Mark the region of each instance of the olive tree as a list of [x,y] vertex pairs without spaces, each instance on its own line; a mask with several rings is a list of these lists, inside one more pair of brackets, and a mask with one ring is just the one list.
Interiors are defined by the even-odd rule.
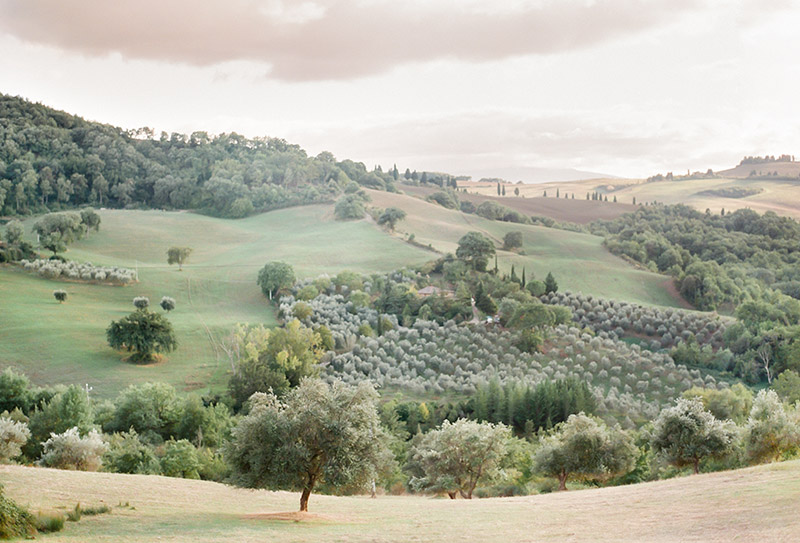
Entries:
[[13,420],[4,416],[0,418],[0,462],[6,462],[15,458],[21,454],[22,448],[28,440],[30,436],[30,432],[26,423]]
[[164,353],[174,351],[177,347],[177,340],[171,324],[163,315],[149,311],[144,307],[117,321],[113,321],[106,330],[106,334],[109,345],[115,349],[131,352],[130,361],[138,363],[146,363],[152,361],[154,353]]
[[416,439],[409,453],[409,461],[407,467],[412,473],[411,486],[418,490],[444,491],[454,500],[459,493],[463,498],[471,499],[476,486],[482,481],[492,480],[500,474],[502,464],[507,454],[507,445],[511,437],[511,431],[506,425],[460,419],[453,423],[445,419],[440,428],[430,431]]
[[11,220],[6,226],[3,237],[8,245],[17,245],[21,241],[24,234],[24,228],[22,224],[19,220]]
[[33,230],[39,237],[39,242],[42,247],[51,251],[55,255],[59,252],[65,251],[67,245],[75,241],[84,237],[87,231],[87,226],[83,223],[79,214],[74,212],[66,213],[51,213],[44,216],[33,225]]
[[745,439],[747,454],[751,462],[761,462],[779,459],[783,453],[800,447],[800,430],[797,423],[786,410],[776,393],[771,390],[762,390],[756,395],[745,429]]
[[241,487],[301,490],[300,511],[308,511],[309,496],[322,483],[336,490],[364,486],[376,477],[377,469],[387,454],[376,404],[378,396],[372,385],[364,382],[352,387],[336,380],[331,386],[318,379],[306,379],[282,399],[270,393],[256,393],[250,399],[250,413],[240,420],[226,449],[226,456],[232,468],[232,481]]
[[390,231],[394,231],[397,223],[406,218],[406,213],[404,210],[394,207],[390,207],[385,209],[378,219],[378,225],[387,225]]
[[274,295],[282,289],[290,288],[295,283],[295,275],[292,266],[284,262],[277,261],[273,261],[266,264],[258,273],[257,283],[260,287],[263,293],[272,300]]
[[174,298],[166,296],[163,296],[159,304],[162,309],[167,312],[175,309],[176,305]]
[[662,410],[654,423],[651,439],[651,446],[654,452],[677,467],[692,466],[695,474],[699,474],[699,462],[705,458],[719,458],[731,452],[736,436],[735,424],[730,421],[721,421],[715,418],[712,413],[704,409],[703,404],[700,400],[679,398],[675,405]]
[[566,421],[559,424],[544,439],[535,456],[535,466],[538,471],[558,478],[560,491],[566,490],[566,482],[570,476],[581,478],[608,478],[625,472],[631,469],[636,457],[636,449],[630,436],[618,427],[609,428],[603,422],[581,413],[576,415],[570,415]]
[[182,271],[182,266],[186,261],[193,250],[192,248],[186,247],[170,247],[167,251],[168,263],[169,265],[178,264],[179,266],[179,271]]
[[53,295],[56,300],[60,303],[62,303],[66,301],[67,297],[68,296],[66,291],[61,289],[58,289],[53,291]]

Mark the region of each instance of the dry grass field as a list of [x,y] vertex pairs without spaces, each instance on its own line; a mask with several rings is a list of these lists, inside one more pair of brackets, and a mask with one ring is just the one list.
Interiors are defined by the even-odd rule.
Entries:
[[478,541],[488,543],[559,541],[578,542],[797,542],[800,531],[800,460],[734,471],[694,476],[637,485],[513,498],[501,498],[467,501],[414,496],[344,497],[312,495],[309,515],[296,515],[300,497],[297,493],[241,490],[215,483],[150,476],[75,472],[15,466],[0,466],[0,480],[9,496],[37,511],[67,511],[79,502],[86,507],[106,503],[114,509],[110,513],[67,524],[62,532],[40,537],[51,542],[113,543],[169,541],[174,543],[231,541],[242,542],[405,542]]
[[[483,197],[489,196],[503,204],[514,209],[521,204],[540,211],[527,213],[548,216],[557,220],[571,220],[575,222],[589,222],[595,218],[602,219],[614,218],[614,213],[619,209],[619,214],[632,210],[634,197],[638,205],[655,201],[666,204],[687,204],[701,211],[708,209],[718,214],[723,208],[728,211],[744,208],[749,208],[762,213],[768,211],[800,220],[800,180],[778,179],[758,179],[736,178],[732,176],[708,179],[696,179],[652,182],[647,183],[642,180],[602,179],[529,185],[506,185],[506,196],[497,198],[496,185],[483,183],[461,183],[469,192],[467,199],[474,193]],[[706,190],[743,188],[761,190],[756,194],[741,198],[724,197],[704,194]],[[586,201],[586,192],[598,191],[609,197],[609,202]],[[563,195],[575,193],[575,200],[565,199]],[[584,205],[587,210],[595,209],[594,216],[587,211],[580,211]],[[520,197],[513,196],[515,187],[520,189]],[[557,188],[562,196],[559,200],[554,198]],[[541,196],[546,189],[548,198]],[[611,202],[616,195],[618,204]],[[409,191],[419,190],[413,187]]]

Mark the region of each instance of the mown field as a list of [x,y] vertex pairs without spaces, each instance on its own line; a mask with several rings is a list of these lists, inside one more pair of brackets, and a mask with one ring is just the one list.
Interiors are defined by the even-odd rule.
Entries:
[[41,537],[42,541],[96,543],[170,541],[175,543],[228,541],[247,542],[275,541],[301,543],[311,542],[466,541],[496,542],[553,541],[588,542],[665,542],[796,541],[800,523],[796,508],[800,500],[800,460],[744,469],[627,486],[522,497],[465,501],[412,496],[342,497],[312,495],[307,516],[294,514],[299,504],[299,493],[242,490],[216,483],[151,476],[64,471],[16,466],[0,466],[0,479],[7,495],[35,511],[68,511],[79,502],[85,507],[108,504],[113,512],[67,524],[62,532]]
[[449,210],[411,196],[374,191],[369,191],[373,205],[383,208],[391,206],[399,207],[408,213],[408,217],[397,226],[399,234],[414,234],[416,241],[441,251],[455,253],[459,238],[469,231],[478,231],[488,236],[500,247],[505,234],[510,231],[522,231],[524,255],[498,250],[498,267],[508,274],[513,263],[519,275],[526,267],[528,280],[534,276],[542,280],[550,270],[557,279],[560,289],[650,305],[679,306],[681,302],[672,289],[670,279],[665,276],[637,269],[604,249],[601,237],[555,229],[488,220],[476,215]]
[[[255,283],[258,270],[270,259],[291,262],[300,278],[349,269],[361,272],[388,271],[404,265],[422,264],[436,255],[392,238],[368,221],[334,222],[331,206],[308,206],[267,213],[240,220],[221,220],[188,213],[148,211],[101,211],[102,230],[71,246],[65,256],[71,260],[138,268],[140,282],[134,286],[118,287],[49,281],[8,266],[0,267],[0,367],[14,366],[27,372],[36,383],[88,383],[99,397],[110,397],[130,383],[156,380],[169,382],[182,390],[205,390],[223,385],[230,364],[218,344],[236,322],[275,323],[274,313]],[[143,367],[121,363],[121,356],[106,345],[105,330],[109,323],[133,310],[132,297],[147,295],[155,306],[164,294],[177,299],[177,309],[170,314],[180,345],[166,363]],[[177,245],[195,248],[183,272],[166,263],[166,248]],[[61,306],[51,296],[55,288],[65,288],[70,298]]]
[[[539,214],[551,217],[557,220],[570,220],[581,223],[591,213],[598,215],[602,212],[591,208],[605,208],[604,213],[609,214],[623,204],[625,208],[632,208],[633,197],[639,204],[655,201],[667,204],[686,204],[702,211],[708,209],[718,214],[723,208],[729,211],[744,208],[750,208],[761,213],[770,211],[800,220],[800,202],[797,198],[797,190],[800,185],[800,180],[739,179],[732,176],[723,178],[662,181],[647,183],[641,180],[613,179],[599,179],[570,182],[529,185],[506,185],[507,194],[499,202],[513,208],[518,205],[524,205],[539,210]],[[732,188],[752,188],[762,190],[757,194],[741,198],[734,198],[700,194],[706,191]],[[463,183],[468,191],[496,197],[496,187],[483,184]],[[558,188],[562,194],[575,194],[575,204],[582,198],[585,211],[578,205],[574,206],[571,220],[569,208],[572,200],[561,199],[559,203],[553,198]],[[609,198],[609,203],[585,200],[586,193],[598,190]],[[513,189],[520,187],[520,197],[513,196]],[[542,197],[544,189],[548,195],[547,199]],[[616,205],[612,202],[615,195],[618,201]],[[594,218],[614,218],[599,216]]]

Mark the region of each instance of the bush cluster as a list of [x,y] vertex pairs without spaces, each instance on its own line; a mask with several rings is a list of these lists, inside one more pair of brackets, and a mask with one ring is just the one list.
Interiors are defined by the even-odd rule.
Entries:
[[18,263],[27,271],[35,273],[47,279],[59,279],[72,281],[93,282],[120,285],[130,284],[136,281],[136,271],[125,268],[96,266],[89,263],[79,263],[74,261],[64,262],[58,260],[42,259],[22,260]]

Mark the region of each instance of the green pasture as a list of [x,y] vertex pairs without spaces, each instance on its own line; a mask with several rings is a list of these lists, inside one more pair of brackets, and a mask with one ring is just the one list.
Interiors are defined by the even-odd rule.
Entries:
[[477,231],[489,236],[499,248],[505,234],[510,231],[522,231],[524,255],[498,250],[498,268],[508,274],[513,263],[519,275],[525,267],[527,280],[535,277],[543,280],[550,270],[557,279],[560,289],[650,305],[679,306],[679,301],[669,287],[670,278],[638,269],[608,252],[602,245],[601,237],[555,229],[488,220],[476,215],[449,210],[413,197],[370,190],[373,205],[384,207],[394,206],[405,210],[409,216],[396,227],[400,234],[414,234],[415,241],[444,252],[455,253],[459,238],[469,231]]
[[[271,259],[290,262],[300,278],[349,269],[365,273],[391,270],[402,266],[421,264],[436,255],[393,238],[368,221],[334,222],[331,206],[309,206],[271,212],[240,220],[222,220],[189,213],[149,211],[101,211],[101,230],[72,245],[65,255],[68,259],[138,269],[140,282],[132,286],[119,287],[50,281],[9,266],[0,267],[0,368],[11,366],[25,371],[39,384],[67,383],[90,384],[98,397],[111,397],[130,383],[152,381],[167,381],[182,390],[220,389],[231,365],[219,343],[236,322],[275,324],[275,314],[255,283],[258,270]],[[121,362],[121,355],[107,346],[104,332],[110,322],[132,311],[133,296],[148,296],[154,307],[165,294],[176,299],[177,307],[169,316],[178,336],[179,347],[164,363],[148,366],[135,366]],[[181,272],[166,263],[166,248],[177,245],[193,247],[194,251]],[[68,292],[68,302],[60,305],[53,299],[52,290],[61,288]],[[30,228],[33,218],[25,223]]]

